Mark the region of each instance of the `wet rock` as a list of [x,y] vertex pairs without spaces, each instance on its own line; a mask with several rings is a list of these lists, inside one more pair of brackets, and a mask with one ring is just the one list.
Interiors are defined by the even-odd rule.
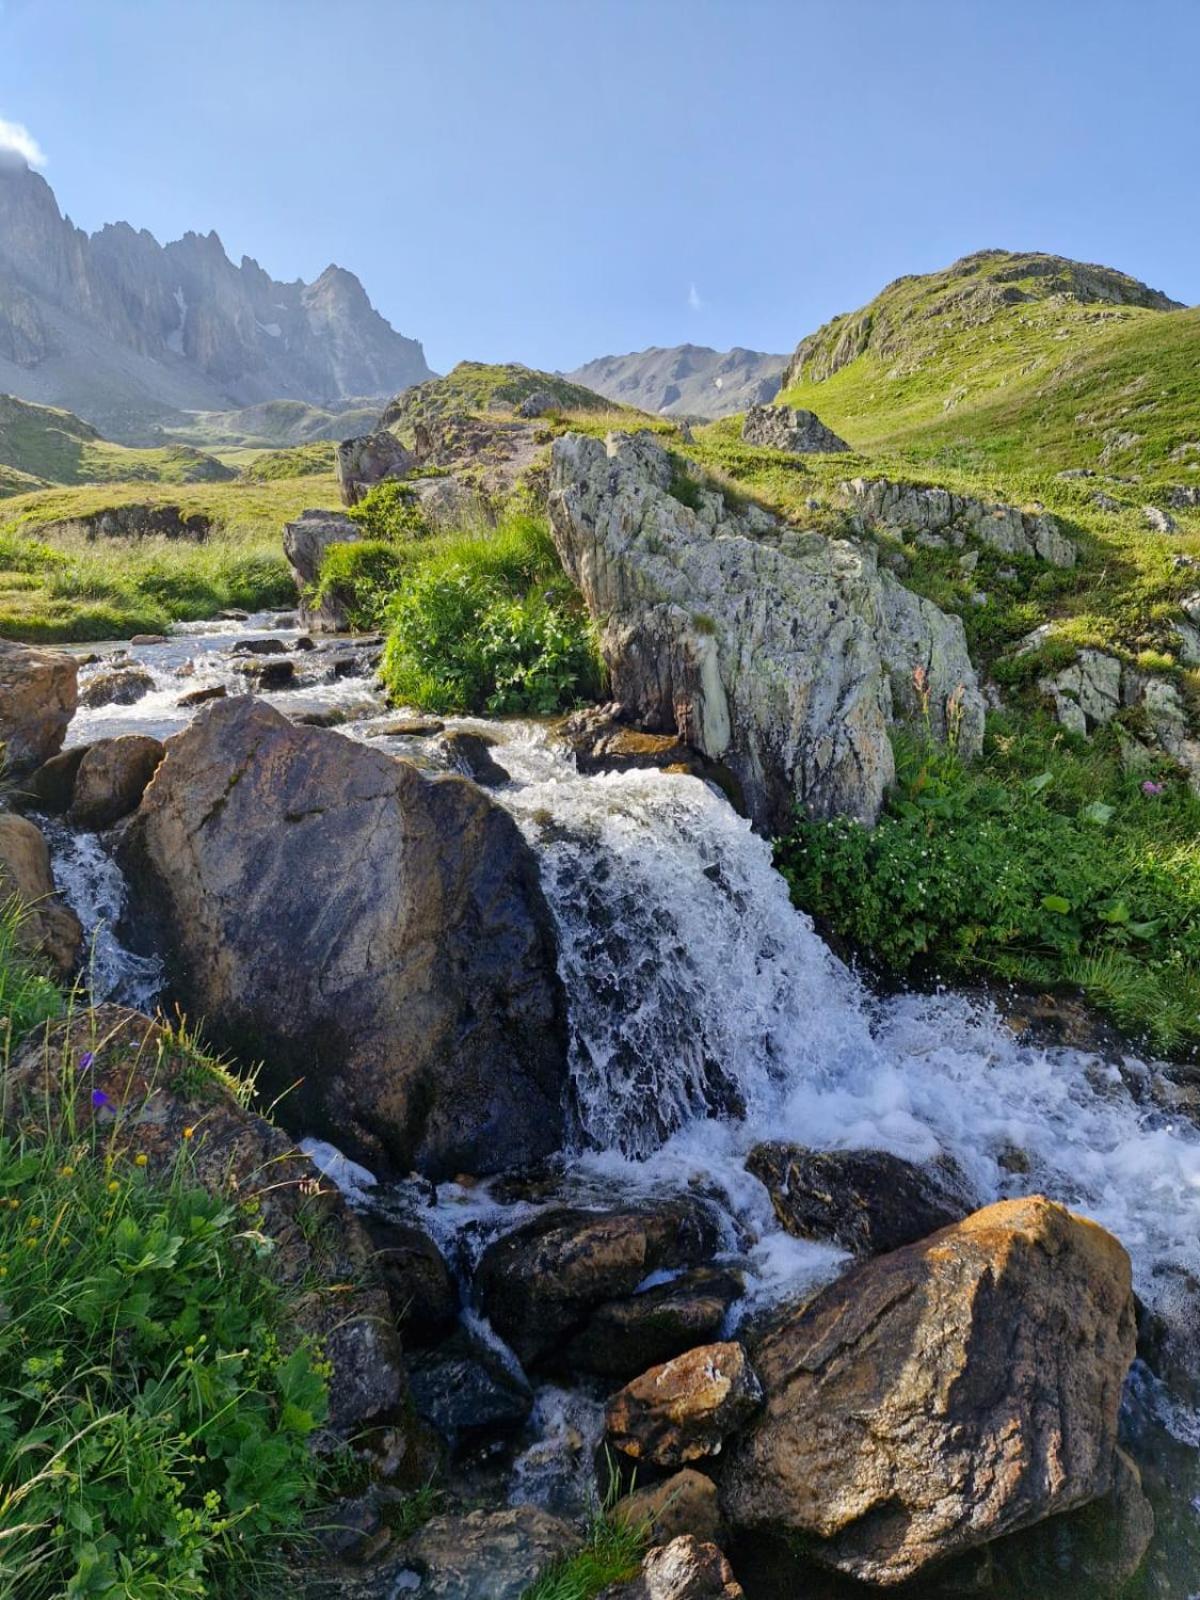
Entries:
[[544,1212],[493,1243],[483,1254],[475,1278],[475,1292],[492,1325],[526,1367],[561,1353],[566,1338],[583,1328],[591,1313],[605,1302],[632,1294],[650,1273],[696,1265],[710,1257],[717,1247],[717,1230],[711,1217],[700,1204],[682,1198],[657,1207],[605,1212],[557,1209]]
[[499,787],[510,782],[509,773],[489,754],[497,741],[487,736],[460,730],[455,730],[444,735],[441,744],[448,757],[451,768],[485,787]]
[[270,637],[241,640],[230,653],[234,656],[252,655],[257,656],[282,655],[286,652],[286,645],[281,639]]
[[415,1409],[454,1450],[486,1436],[515,1431],[526,1421],[533,1407],[533,1393],[522,1377],[508,1370],[495,1351],[462,1327],[437,1348],[416,1353],[409,1361],[410,1385]]
[[619,721],[620,706],[610,705],[585,709],[571,714],[561,725],[562,736],[575,755],[577,768],[581,773],[676,768],[700,774],[706,765],[701,757],[676,735],[649,733]]
[[56,755],[42,765],[27,779],[23,781],[20,793],[22,802],[29,808],[54,815],[60,815],[66,812],[72,800],[76,775],[89,746],[77,745]]
[[176,701],[176,707],[182,709],[190,709],[207,703],[213,700],[226,698],[228,691],[224,684],[218,684],[187,692]]
[[[344,1437],[396,1413],[406,1393],[403,1363],[383,1290],[371,1282],[369,1241],[344,1200],[280,1130],[238,1105],[215,1078],[203,1079],[192,1056],[179,1054],[173,1039],[149,1018],[116,1006],[103,1006],[55,1027],[47,1045],[39,1034],[19,1052],[10,1070],[5,1115],[11,1124],[27,1117],[44,1122],[47,1105],[85,1129],[96,1119],[119,1132],[122,1151],[146,1155],[149,1175],[168,1177],[176,1166],[185,1126],[195,1130],[188,1142],[195,1182],[215,1193],[260,1201],[257,1226],[276,1243],[272,1260],[284,1282],[341,1284],[340,1293],[308,1293],[298,1298],[300,1328],[320,1339],[331,1365],[329,1431]],[[85,1050],[94,1058],[85,1076],[74,1069]],[[94,1089],[108,1098],[98,1109],[93,1102]]]
[[824,424],[813,412],[780,405],[756,404],[747,409],[742,428],[742,438],[747,443],[793,453],[827,453],[848,451],[852,448]]
[[375,1266],[386,1288],[397,1323],[408,1347],[434,1343],[454,1326],[459,1310],[458,1291],[446,1261],[434,1240],[418,1226],[368,1214],[362,1219],[375,1251]]
[[0,903],[14,896],[26,907],[26,915],[17,932],[17,944],[61,979],[68,976],[78,960],[83,941],[83,929],[74,912],[57,898],[48,845],[39,828],[31,821],[11,813],[0,813]]
[[41,765],[59,752],[78,701],[77,664],[69,654],[33,648],[0,640],[0,752],[8,772],[21,773]]
[[745,1167],[767,1187],[776,1216],[784,1230],[800,1238],[830,1239],[855,1255],[870,1256],[892,1251],[962,1219],[974,1208],[961,1173],[952,1162],[920,1166],[879,1150],[816,1151],[783,1142],[766,1142],[753,1148]]
[[715,1543],[702,1541],[689,1534],[672,1539],[668,1544],[651,1549],[644,1558],[641,1572],[635,1580],[604,1590],[599,1600],[744,1600],[744,1591],[735,1578],[728,1561]]
[[296,670],[294,660],[286,659],[250,657],[242,660],[235,660],[231,665],[232,672],[247,679],[258,690],[264,692],[278,691],[290,687],[294,682]]
[[353,507],[377,484],[386,480],[405,478],[416,463],[413,454],[389,430],[381,429],[368,434],[345,440],[338,444],[335,454],[335,474],[342,504]]
[[464,1170],[487,1174],[549,1155],[561,1144],[567,1082],[565,1002],[557,972],[554,930],[532,854],[512,819],[473,785],[457,777],[425,778],[414,766],[335,733],[295,726],[265,702],[234,696],[207,707],[173,740],[124,842],[133,913],[169,956],[172,992],[190,1014],[205,1016],[219,1046],[268,1062],[261,1085],[267,1091],[303,1082],[281,1107],[306,1132],[325,1135],[369,1166],[446,1178]]
[[925,695],[935,736],[955,725],[961,753],[971,758],[981,747],[984,706],[959,619],[947,616],[879,570],[873,549],[818,537],[792,540],[786,553],[754,533],[747,516],[730,510],[721,495],[708,491],[702,516],[671,496],[671,459],[650,437],[613,434],[606,443],[578,435],[565,435],[552,445],[550,512],[557,549],[599,629],[599,644],[625,717],[652,732],[672,733],[733,773],[755,826],[772,832],[790,824],[797,802],[819,817],[843,812],[873,822],[895,770],[888,728],[898,718],[919,715]]
[[164,745],[153,737],[135,734],[99,740],[88,748],[77,770],[68,820],[76,827],[95,830],[106,828],[136,809],[164,754]]
[[96,674],[85,682],[79,691],[79,704],[92,710],[111,704],[126,705],[137,703],[155,688],[155,680],[150,671],[135,664],[116,667]]
[[761,1406],[763,1390],[741,1344],[727,1341],[698,1347],[644,1373],[609,1399],[604,1424],[607,1442],[628,1459],[667,1469],[720,1453],[726,1437],[742,1428]]
[[430,737],[444,732],[445,724],[436,718],[393,718],[370,730],[368,736],[372,738],[413,737]]
[[637,1529],[647,1528],[652,1544],[666,1544],[682,1535],[691,1535],[702,1542],[721,1543],[724,1533],[716,1486],[712,1479],[691,1468],[684,1468],[662,1482],[630,1493],[616,1503],[611,1513],[614,1522]]
[[577,1549],[582,1540],[569,1524],[536,1507],[524,1506],[497,1512],[474,1511],[464,1515],[435,1517],[404,1546],[396,1574],[406,1568],[421,1578],[417,1587],[410,1590],[407,1585],[387,1589],[385,1594],[411,1594],[414,1600],[522,1600],[523,1594],[545,1568]]
[[948,533],[959,546],[970,536],[1005,555],[1024,555],[1064,569],[1074,567],[1077,557],[1075,545],[1064,533],[1054,517],[1041,511],[1024,511],[1012,505],[990,503],[952,493],[944,488],[923,488],[882,478],[856,478],[839,486],[855,513],[870,525],[915,537],[918,542]]
[[607,1302],[592,1313],[584,1330],[571,1340],[566,1357],[568,1368],[624,1380],[696,1346],[718,1339],[728,1308],[744,1293],[744,1282],[736,1272],[703,1266],[633,1296]]
[[936,1562],[1100,1498],[1111,1484],[1122,1386],[1135,1349],[1129,1257],[1106,1231],[1037,1196],[987,1207],[930,1239],[860,1265],[777,1322],[751,1352],[766,1395],[766,1408],[734,1444],[721,1471],[722,1510],[736,1529],[802,1537],[812,1558],[868,1583],[893,1584],[912,1578]]

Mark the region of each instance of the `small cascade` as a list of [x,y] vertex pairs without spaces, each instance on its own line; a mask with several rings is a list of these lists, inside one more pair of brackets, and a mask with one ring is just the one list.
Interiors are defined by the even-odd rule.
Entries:
[[126,884],[120,868],[96,834],[73,830],[55,819],[37,819],[50,844],[56,887],[81,921],[85,932],[84,983],[94,1003],[111,1001],[145,1011],[153,1011],[164,984],[164,969],[160,958],[137,955],[121,942],[116,932],[126,907]]

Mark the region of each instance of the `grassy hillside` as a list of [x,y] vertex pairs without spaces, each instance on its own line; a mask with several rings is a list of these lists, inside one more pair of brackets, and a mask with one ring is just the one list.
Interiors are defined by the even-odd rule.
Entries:
[[8,479],[5,470],[41,481],[72,485],[129,482],[181,484],[226,481],[234,472],[208,455],[188,446],[174,444],[154,449],[135,449],[107,442],[91,426],[67,411],[31,404],[6,395],[0,397],[0,496],[24,492],[20,478]]
[[612,411],[611,401],[589,389],[561,377],[517,364],[489,364],[461,361],[448,375],[420,384],[399,394],[384,411],[380,424],[402,434],[416,422],[453,414],[480,414],[513,412],[531,395],[546,393],[563,412]]
[[215,451],[225,448],[264,448],[294,446],[319,441],[334,442],[371,431],[377,423],[382,404],[368,398],[333,411],[298,400],[280,399],[224,412],[199,412],[192,414],[187,423],[172,425],[167,436],[173,441]]
[[[291,607],[297,597],[281,548],[281,526],[307,508],[340,504],[333,475],[147,489],[141,486],[58,488],[12,498],[0,504],[0,637],[25,640],[73,641],[127,637],[132,633],[161,631],[172,620],[201,619],[228,608]],[[90,540],[54,530],[53,524],[131,502],[170,504],[209,515],[215,531],[202,543],[158,538]]]

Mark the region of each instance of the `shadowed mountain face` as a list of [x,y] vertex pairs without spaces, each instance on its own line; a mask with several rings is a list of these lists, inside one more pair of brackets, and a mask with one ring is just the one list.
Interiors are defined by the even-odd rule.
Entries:
[[386,396],[431,376],[420,342],[399,335],[373,307],[357,277],[331,264],[313,284],[276,282],[249,256],[236,265],[229,260],[216,233],[187,235],[165,246],[121,221],[89,236],[60,214],[53,192],[42,177],[17,160],[0,160],[0,389],[29,400],[68,407],[110,435],[137,443],[184,410],[226,410],[281,397],[326,404],[355,396]]
[[616,402],[654,413],[714,418],[748,409],[751,405],[770,402],[778,391],[787,357],[738,348],[723,352],[691,344],[668,348],[653,348],[627,355],[596,358],[567,376]]

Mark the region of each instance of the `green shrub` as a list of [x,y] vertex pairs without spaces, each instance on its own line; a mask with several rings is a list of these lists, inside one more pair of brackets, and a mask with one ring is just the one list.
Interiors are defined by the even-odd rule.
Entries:
[[362,525],[367,537],[374,540],[401,541],[427,537],[431,531],[415,492],[407,483],[395,480],[385,480],[372,488],[347,514]]
[[11,899],[0,904],[0,1018],[6,1019],[6,1025],[0,1022],[0,1049],[10,1041],[18,1041],[33,1028],[60,1014],[64,1000],[57,987],[39,971],[23,950],[20,939],[20,930],[26,914],[17,900]]
[[318,1496],[318,1467],[309,1439],[326,1414],[326,1370],[309,1342],[290,1339],[289,1305],[268,1271],[267,1243],[233,1201],[204,1192],[193,1179],[185,1146],[168,1181],[151,1175],[96,1123],[76,1131],[59,1107],[48,1107],[36,1136],[0,1135],[0,1596],[5,1600],[152,1600],[170,1596],[243,1597],[259,1593],[276,1570],[282,1541],[299,1536]]
[[898,743],[898,784],[873,831],[849,819],[800,820],[777,854],[797,901],[892,971],[984,972],[1039,986],[1072,985],[1162,1050],[1200,1041],[1200,865],[1192,842],[1200,822],[1200,806],[1177,777],[1128,776],[1096,750],[1075,751],[1026,731],[1021,740],[1003,735],[993,741],[988,763],[967,771],[951,755],[903,740]]
[[406,565],[402,551],[392,542],[372,538],[356,543],[333,544],[328,548],[322,562],[319,581],[309,601],[315,608],[329,600],[344,608],[350,628],[360,631],[373,631],[383,625],[388,604],[400,584]]

